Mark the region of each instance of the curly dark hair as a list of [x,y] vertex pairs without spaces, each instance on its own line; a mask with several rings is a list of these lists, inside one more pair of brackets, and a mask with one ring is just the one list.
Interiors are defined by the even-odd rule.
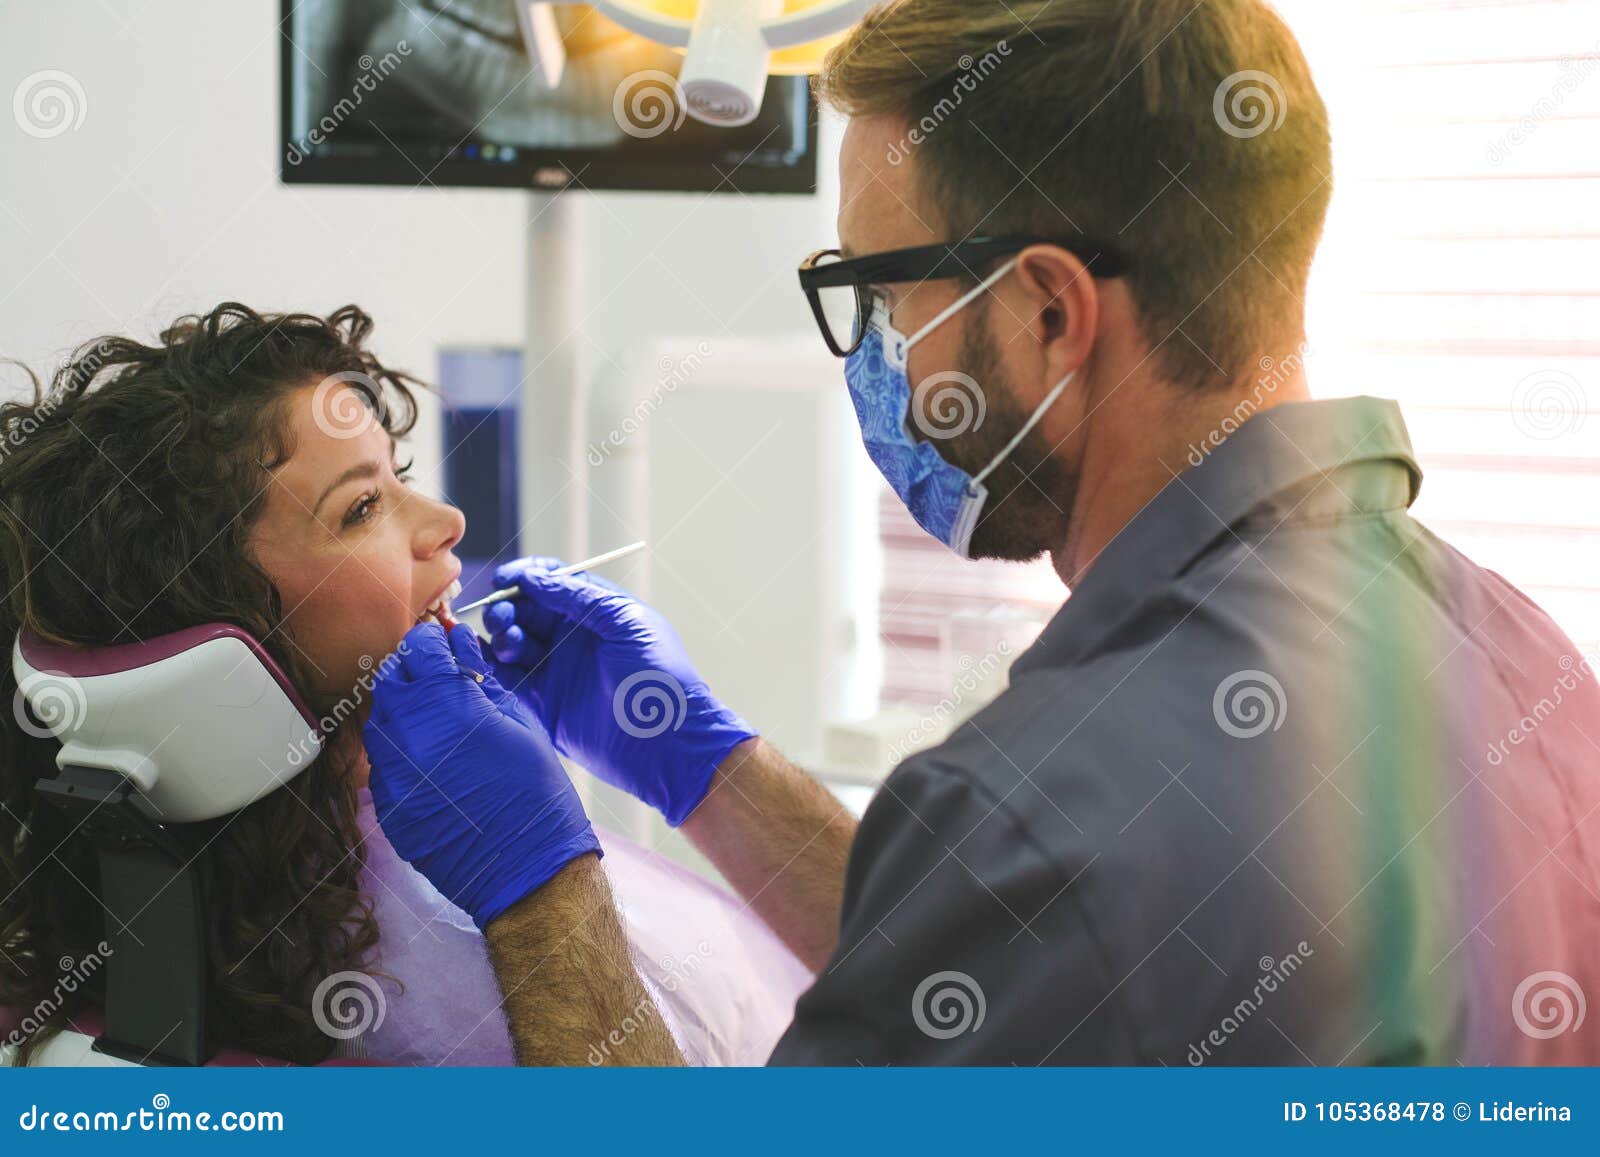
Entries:
[[[248,552],[248,534],[264,505],[268,471],[291,456],[286,401],[295,389],[340,374],[371,385],[363,397],[393,438],[409,434],[418,413],[410,386],[433,387],[383,365],[364,348],[373,320],[353,304],[327,315],[264,314],[230,301],[205,314],[180,317],[152,347],[116,335],[78,346],[43,389],[32,371],[33,401],[0,405],[0,637],[6,656],[23,625],[60,644],[123,644],[214,621],[235,624],[258,638],[318,711],[305,661],[284,623],[281,593]],[[304,774],[240,811],[216,820],[172,827],[193,851],[211,900],[209,1041],[303,1064],[326,1060],[336,1044],[313,1020],[313,991],[324,978],[343,970],[365,970],[379,937],[371,901],[358,888],[364,857],[356,821],[358,798],[336,731]],[[95,852],[33,789],[38,778],[54,776],[58,741],[30,734],[12,710],[0,717],[0,1006],[47,1009],[59,957],[83,959],[104,936]],[[20,1063],[85,1006],[103,1005],[103,972],[96,972],[47,1016],[21,1047]],[[0,702],[19,703],[9,657],[0,666]]]

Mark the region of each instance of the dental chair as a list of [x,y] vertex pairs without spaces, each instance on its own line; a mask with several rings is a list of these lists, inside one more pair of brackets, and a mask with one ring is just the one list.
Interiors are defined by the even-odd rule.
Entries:
[[[316,718],[268,652],[249,633],[230,625],[212,623],[137,643],[88,649],[53,645],[27,629],[17,634],[12,659],[19,692],[32,715],[61,745],[55,777],[39,780],[34,789],[96,848],[99,870],[98,898],[105,909],[105,1007],[73,1018],[77,1032],[65,1030],[34,1052],[33,1065],[227,1065],[288,1063],[212,1045],[207,1036],[206,886],[173,826],[219,818],[247,806],[300,774],[319,755],[324,739]],[[9,1035],[26,1011],[0,1009],[0,1041]]]

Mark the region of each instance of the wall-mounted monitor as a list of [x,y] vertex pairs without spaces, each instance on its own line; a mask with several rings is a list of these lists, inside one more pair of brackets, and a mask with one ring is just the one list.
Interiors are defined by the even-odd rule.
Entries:
[[686,115],[674,83],[682,55],[628,32],[585,4],[556,7],[567,62],[553,86],[536,71],[525,48],[513,0],[282,0],[280,171],[285,183],[559,189],[814,193],[816,174],[816,106],[804,77],[771,77],[761,115],[751,124],[734,129],[707,126]]

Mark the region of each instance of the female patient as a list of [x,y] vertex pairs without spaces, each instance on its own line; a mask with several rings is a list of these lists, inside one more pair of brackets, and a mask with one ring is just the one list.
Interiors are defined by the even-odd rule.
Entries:
[[[416,421],[413,377],[384,367],[364,346],[373,322],[353,305],[322,319],[305,314],[264,316],[233,302],[174,324],[154,347],[115,337],[81,347],[32,402],[0,405],[0,645],[0,691],[17,703],[10,643],[23,624],[58,643],[119,644],[214,621],[238,624],[261,641],[332,730],[322,754],[291,783],[230,817],[182,828],[206,872],[211,892],[211,1029],[215,1043],[307,1064],[349,1053],[409,1064],[515,1063],[486,946],[472,922],[395,856],[373,819],[361,738],[373,668],[440,599],[461,569],[451,550],[465,530],[462,512],[414,490],[396,446]],[[686,1056],[703,1063],[762,1063],[809,976],[766,930],[721,892],[653,854],[600,832],[637,965]],[[0,722],[0,1007],[44,1019],[22,1058],[102,996],[95,976],[56,1009],[60,960],[82,959],[104,935],[92,849],[31,791],[38,777],[53,775],[56,744],[18,707]],[[590,1049],[591,1062],[627,1062],[627,1024]]]

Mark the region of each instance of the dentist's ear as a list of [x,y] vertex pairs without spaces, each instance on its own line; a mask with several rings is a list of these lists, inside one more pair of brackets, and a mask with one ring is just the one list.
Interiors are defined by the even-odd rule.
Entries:
[[1026,328],[1017,339],[1033,341],[1043,368],[1039,376],[1041,391],[1047,391],[1067,375],[1081,370],[1091,354],[1100,320],[1101,304],[1099,290],[1090,268],[1072,252],[1056,245],[1040,244],[1028,248],[1018,256],[1017,277],[1027,312],[1020,317]]

